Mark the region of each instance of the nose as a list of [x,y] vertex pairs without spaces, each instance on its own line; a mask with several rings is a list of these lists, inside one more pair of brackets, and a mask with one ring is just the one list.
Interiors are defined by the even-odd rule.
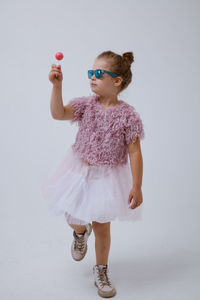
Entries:
[[91,79],[91,83],[95,83],[96,82],[96,78],[94,74],[92,75],[90,81]]

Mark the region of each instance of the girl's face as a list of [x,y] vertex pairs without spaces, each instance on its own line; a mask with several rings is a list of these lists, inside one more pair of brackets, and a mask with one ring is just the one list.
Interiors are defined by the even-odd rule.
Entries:
[[[101,96],[113,97],[114,96],[119,93],[119,87],[121,83],[122,79],[121,77],[113,77],[106,73],[103,73],[103,76],[100,78],[99,79],[95,77],[95,75],[94,73],[90,80],[90,85],[93,92]],[[108,70],[106,71],[111,71],[109,65],[109,61],[101,58],[102,59],[96,59],[93,65],[92,70],[101,69]]]

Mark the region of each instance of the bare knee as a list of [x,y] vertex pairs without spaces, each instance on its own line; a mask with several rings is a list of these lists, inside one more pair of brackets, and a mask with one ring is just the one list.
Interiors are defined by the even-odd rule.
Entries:
[[94,221],[92,223],[93,231],[95,235],[96,236],[100,237],[104,237],[110,234],[110,222],[102,223]]

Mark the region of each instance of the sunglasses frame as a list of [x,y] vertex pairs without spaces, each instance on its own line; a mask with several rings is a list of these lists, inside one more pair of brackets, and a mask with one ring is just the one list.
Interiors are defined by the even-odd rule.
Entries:
[[[113,77],[117,77],[121,75],[105,70],[106,69],[102,69],[90,70],[92,69],[88,70],[88,78],[91,79],[91,78],[95,73],[95,77],[98,79],[102,78],[104,72],[105,73],[106,73],[112,76]],[[101,77],[97,77],[96,74],[97,71],[101,71],[100,76]],[[122,82],[125,83],[125,81]],[[92,71],[92,76],[91,74]]]

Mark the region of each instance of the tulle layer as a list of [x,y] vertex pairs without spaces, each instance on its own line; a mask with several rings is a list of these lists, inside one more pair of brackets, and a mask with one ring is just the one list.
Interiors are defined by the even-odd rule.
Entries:
[[42,184],[42,190],[43,196],[47,203],[50,214],[57,215],[64,214],[66,219],[69,224],[77,224],[82,225],[96,221],[102,223],[108,222],[117,219],[121,221],[137,221],[142,220],[142,207],[141,205],[133,209],[129,208],[128,199],[132,184],[132,176],[129,162],[123,165],[119,165],[114,167],[89,165],[87,162],[80,158],[78,153],[76,153],[71,147],[67,150],[63,159],[53,172],[49,174]]

